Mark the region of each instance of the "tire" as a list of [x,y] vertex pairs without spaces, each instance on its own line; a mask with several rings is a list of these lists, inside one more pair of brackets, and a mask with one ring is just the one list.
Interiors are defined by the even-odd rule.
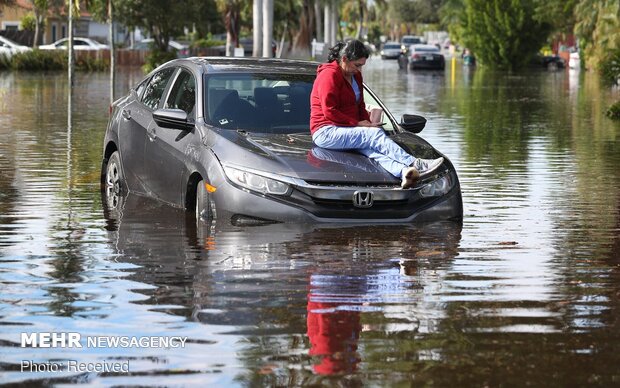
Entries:
[[121,166],[119,153],[115,150],[110,156],[106,165],[106,170],[104,178],[104,183],[106,187],[112,189],[115,193],[119,194],[125,191],[126,185],[124,174]]
[[118,151],[115,151],[109,158],[105,168],[104,183],[103,187],[104,201],[108,211],[113,211],[120,210],[122,207],[124,202],[126,191],[126,184],[124,175],[121,167],[120,158]]
[[210,221],[214,219],[216,214],[214,205],[213,200],[210,193],[205,189],[205,180],[200,180],[197,185],[196,192],[196,197],[195,216],[197,221]]

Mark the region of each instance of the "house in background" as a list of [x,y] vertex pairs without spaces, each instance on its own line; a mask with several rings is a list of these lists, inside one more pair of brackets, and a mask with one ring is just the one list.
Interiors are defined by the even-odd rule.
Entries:
[[[29,14],[34,14],[32,2],[26,0],[16,0],[13,5],[3,7],[0,13],[0,30],[9,38],[13,35],[18,36],[17,32],[23,29],[21,25],[21,21],[23,17]],[[95,21],[90,13],[85,11],[85,7],[81,6],[80,17],[73,22],[74,30],[74,36],[87,37],[109,45],[109,25]],[[68,23],[67,16],[64,9],[61,15],[55,14],[51,9],[48,13],[45,29],[41,34],[39,44],[49,44],[68,36]],[[126,34],[125,28],[115,24],[115,34],[114,41],[121,42],[125,40]],[[32,41],[20,43],[32,46]]]

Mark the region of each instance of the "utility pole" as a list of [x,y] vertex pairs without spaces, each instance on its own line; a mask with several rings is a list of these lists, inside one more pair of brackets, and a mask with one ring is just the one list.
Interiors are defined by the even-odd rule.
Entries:
[[114,31],[113,8],[113,0],[108,0],[108,20],[110,24],[109,31],[110,58],[110,104],[114,103],[115,79],[115,60],[114,37]]
[[73,79],[74,67],[74,61],[73,38],[73,0],[69,0],[69,4],[68,33],[69,33],[68,40],[69,43],[67,53],[68,51],[68,81],[71,94],[74,83]]

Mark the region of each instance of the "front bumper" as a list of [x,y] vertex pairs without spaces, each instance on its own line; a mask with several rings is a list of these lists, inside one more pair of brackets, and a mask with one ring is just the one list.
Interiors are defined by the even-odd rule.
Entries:
[[[280,196],[257,193],[234,185],[222,175],[213,184],[218,188],[213,197],[219,218],[230,219],[249,218],[281,222],[307,222],[338,223],[347,222],[400,223],[418,220],[430,221],[462,218],[463,209],[459,181],[454,171],[445,171],[443,176],[448,176],[452,181],[450,190],[441,196],[424,197],[422,189],[428,182],[423,182],[418,189],[404,190],[394,186],[364,187],[321,185],[303,183],[293,187],[292,194],[285,196]],[[372,204],[368,207],[359,207],[360,203],[354,204],[354,196],[360,191],[364,193],[372,192]]]

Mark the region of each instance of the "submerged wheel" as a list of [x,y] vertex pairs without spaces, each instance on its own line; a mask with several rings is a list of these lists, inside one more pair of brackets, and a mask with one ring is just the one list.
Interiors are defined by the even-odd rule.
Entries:
[[213,200],[210,193],[206,189],[204,180],[200,180],[197,185],[196,192],[196,198],[195,215],[197,221],[203,220],[204,221],[209,221],[214,219],[216,214],[214,205]]
[[114,151],[109,158],[106,167],[104,186],[107,204],[111,209],[115,209],[119,207],[119,203],[122,202],[122,197],[125,186],[125,180],[120,163],[120,157],[118,151]]

